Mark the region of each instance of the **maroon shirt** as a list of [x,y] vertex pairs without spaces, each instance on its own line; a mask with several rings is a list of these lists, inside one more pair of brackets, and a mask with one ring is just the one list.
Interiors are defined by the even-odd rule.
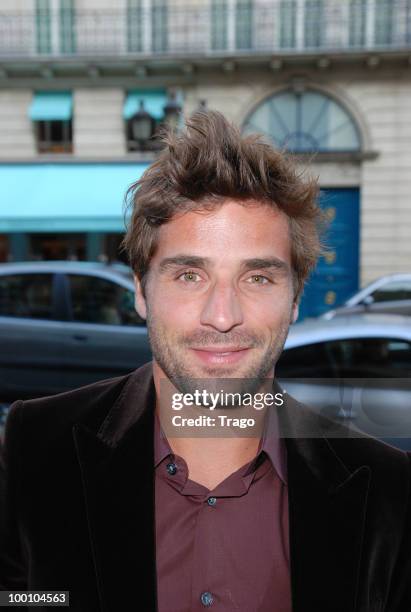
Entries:
[[277,416],[274,408],[269,411],[265,431],[255,458],[232,474],[210,491],[204,486],[189,479],[187,465],[181,457],[174,455],[161,429],[157,415],[155,419],[155,482],[156,552],[158,612],[195,612],[207,609],[224,612],[292,612],[289,566],[288,505],[286,470],[286,454],[284,441],[277,436]]

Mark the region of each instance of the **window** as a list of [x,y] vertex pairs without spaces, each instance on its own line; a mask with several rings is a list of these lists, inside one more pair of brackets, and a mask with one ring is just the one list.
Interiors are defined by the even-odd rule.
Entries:
[[29,116],[32,121],[34,126],[37,144],[38,153],[71,153],[73,140],[72,115],[72,96],[71,92],[61,91],[42,91],[34,93],[32,102],[29,111]]
[[393,22],[394,10],[392,0],[375,0],[375,43],[382,46],[391,44],[393,37]]
[[33,123],[37,144],[37,149],[39,153],[71,153],[73,149],[73,138],[72,109],[73,105],[71,92],[67,91],[39,91],[34,93],[32,102],[29,109],[29,116]]
[[[128,264],[128,258],[126,252],[121,248],[123,237],[123,233],[109,233],[105,234],[104,241],[104,246],[103,250],[107,257],[107,261],[111,263],[120,263]],[[131,268],[130,273],[131,275]]]
[[135,310],[134,305],[134,292],[111,281],[101,278],[84,275],[70,275],[70,279],[72,310],[73,320],[80,322],[113,325],[144,325],[145,321],[141,319]]
[[210,0],[211,4],[210,8],[211,12],[211,49],[216,51],[228,49],[228,39],[227,35],[228,21],[228,13],[227,0]]
[[411,374],[411,345],[408,341],[386,338],[357,338],[340,341],[340,345],[342,356],[341,370],[340,373],[341,377],[376,378],[394,378],[409,377]]
[[142,0],[127,0],[127,52],[143,52],[143,13]]
[[275,373],[277,378],[333,378],[338,376],[338,359],[335,353],[336,347],[331,343],[318,343],[289,349],[283,352],[277,364]]
[[0,263],[3,262],[7,262],[8,260],[9,248],[9,241],[8,236],[4,234],[0,234]]
[[325,31],[325,27],[326,23],[324,19],[324,0],[305,0],[304,27],[304,44],[305,48],[317,48],[322,46],[324,38],[323,35]]
[[127,0],[126,20],[127,40],[127,51],[130,53],[140,53],[145,51],[149,52],[160,53],[167,52],[169,45],[169,28],[168,24],[169,18],[169,9],[167,0]]
[[70,234],[64,233],[50,234],[37,233],[29,235],[29,247],[31,260],[86,260],[86,234]]
[[253,0],[237,0],[236,5],[236,48],[247,50],[252,49],[253,45],[252,33],[253,31]]
[[168,47],[168,11],[167,0],[152,0],[151,11],[152,48],[152,52],[166,52]]
[[20,275],[14,275],[0,276],[0,316],[7,316],[42,319],[53,319],[53,301],[52,280],[53,278],[51,274],[22,274]]
[[264,133],[278,148],[300,153],[309,152],[347,152],[360,150],[361,146],[359,132],[355,122],[346,109],[330,97],[322,93],[314,91],[307,91],[299,93],[290,90],[286,90],[263,101],[248,117],[244,125],[244,131]]
[[61,0],[57,3],[50,0],[36,0],[35,7],[36,33],[36,49],[39,54],[50,54],[57,52],[64,54],[73,54],[76,50],[75,27],[75,13],[74,0]]
[[373,292],[372,296],[375,302],[383,302],[401,300],[411,300],[411,280],[407,281],[396,281],[390,282],[384,285]]
[[295,48],[296,44],[296,29],[297,7],[296,0],[281,0],[279,7],[279,21],[280,25],[279,42],[281,48]]
[[63,54],[73,54],[76,50],[75,13],[74,0],[60,0],[59,18],[60,26],[60,52]]
[[362,47],[366,44],[366,36],[367,0],[350,0],[349,5],[349,46]]
[[287,350],[283,353],[276,367],[276,377],[281,378],[406,378],[411,375],[411,343],[402,339],[380,338],[355,338],[353,339],[335,340],[298,347]]
[[36,26],[36,49],[39,54],[50,54],[52,50],[51,39],[51,23],[50,0],[36,0],[35,10]]
[[71,153],[73,150],[72,141],[73,137],[72,132],[72,121],[62,121],[56,120],[54,121],[40,121],[36,122],[36,138],[38,150],[39,153]]

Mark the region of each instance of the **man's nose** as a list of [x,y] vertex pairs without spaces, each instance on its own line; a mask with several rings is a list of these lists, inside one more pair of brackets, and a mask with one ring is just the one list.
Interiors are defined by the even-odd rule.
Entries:
[[235,326],[240,325],[243,321],[243,315],[239,299],[235,289],[232,285],[226,284],[216,284],[211,288],[205,304],[202,310],[200,322],[204,325],[208,325],[213,327],[219,331],[224,332],[228,331]]

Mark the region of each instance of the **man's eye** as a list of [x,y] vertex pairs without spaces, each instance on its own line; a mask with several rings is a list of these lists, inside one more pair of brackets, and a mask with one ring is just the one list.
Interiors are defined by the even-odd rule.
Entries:
[[192,271],[187,271],[183,273],[178,277],[178,278],[188,283],[194,283],[199,281],[201,276],[197,273]]
[[264,276],[259,274],[254,274],[256,275],[252,275],[248,280],[249,283],[256,284],[265,285],[269,283],[270,282],[268,278]]

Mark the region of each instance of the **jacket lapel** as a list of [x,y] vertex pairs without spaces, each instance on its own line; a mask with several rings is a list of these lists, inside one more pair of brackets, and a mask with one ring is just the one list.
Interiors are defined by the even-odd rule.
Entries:
[[109,413],[97,434],[80,424],[72,428],[81,471],[91,544],[97,579],[101,610],[108,612],[116,612],[129,609],[134,600],[136,610],[156,610],[155,536],[154,507],[154,449],[153,445],[154,407],[155,396],[150,363],[132,374],[121,395]]
[[285,410],[280,411],[280,428],[286,436],[288,475],[290,557],[293,612],[305,612],[310,609],[319,612],[354,612],[358,598],[360,568],[370,473],[369,466],[361,466],[353,472],[349,471],[335,452],[325,433],[329,423],[289,397]]

